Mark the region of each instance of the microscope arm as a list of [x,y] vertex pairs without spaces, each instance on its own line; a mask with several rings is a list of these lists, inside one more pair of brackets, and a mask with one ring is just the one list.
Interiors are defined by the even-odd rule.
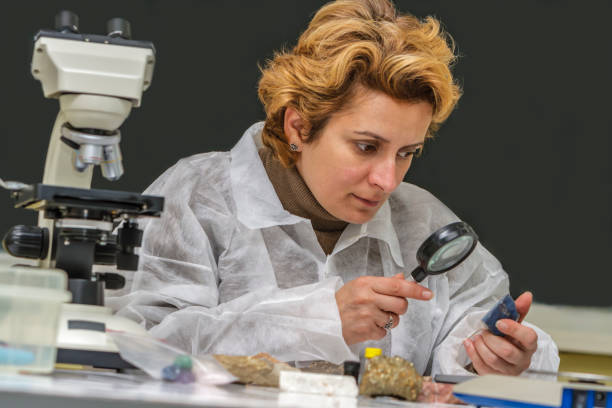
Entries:
[[93,168],[90,166],[82,172],[75,171],[74,166],[74,159],[75,151],[69,146],[61,141],[61,127],[67,122],[65,113],[60,111],[57,116],[52,132],[47,153],[42,184],[64,186],[69,186],[87,189],[91,187]]

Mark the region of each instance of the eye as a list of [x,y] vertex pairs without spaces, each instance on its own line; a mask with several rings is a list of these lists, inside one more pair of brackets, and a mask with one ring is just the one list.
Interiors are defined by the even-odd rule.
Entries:
[[377,146],[373,144],[360,142],[357,142],[356,145],[359,150],[365,153],[372,153],[376,152],[377,148]]
[[418,157],[420,154],[422,149],[418,148],[416,150],[410,151],[399,152],[398,155],[400,158],[405,159],[406,159],[414,155]]

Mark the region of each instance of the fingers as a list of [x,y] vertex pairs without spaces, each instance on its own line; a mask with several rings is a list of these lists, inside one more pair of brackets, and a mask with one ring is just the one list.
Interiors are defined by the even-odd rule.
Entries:
[[350,345],[367,340],[383,338],[388,332],[383,328],[389,321],[389,316],[393,316],[393,322],[390,328],[396,328],[400,320],[399,316],[406,313],[408,305],[407,297],[426,300],[432,297],[432,293],[426,288],[414,282],[409,282],[404,279],[402,274],[398,274],[392,277],[383,277],[363,276],[347,283],[338,290],[335,295],[338,310],[342,324],[342,332],[344,340]]
[[381,310],[375,307],[372,307],[372,320],[377,327],[383,328],[388,323],[390,315],[394,320],[395,323],[395,318],[392,313]]
[[[519,375],[524,369],[523,364],[517,365],[508,363],[507,361],[500,357],[496,350],[493,349],[486,344],[482,335],[478,334],[472,339],[468,339],[464,341],[464,345],[470,359],[472,359],[472,364],[478,373],[479,374],[494,374]],[[522,357],[521,362],[526,358]]]
[[519,314],[519,318],[518,322],[521,323],[529,311],[531,304],[532,304],[533,296],[531,292],[527,291],[520,295],[515,301],[516,308]]
[[513,366],[504,360],[491,349],[484,341],[482,334],[480,334],[474,337],[474,345],[477,352],[480,357],[487,366],[499,372],[506,373],[513,371]]
[[377,308],[372,308],[372,317],[373,318],[369,319],[371,325],[369,328],[369,334],[367,334],[367,338],[370,339],[379,340],[383,338],[387,335],[387,331],[384,327],[389,321],[389,317],[392,316],[394,326],[396,316],[389,312],[384,312]]
[[498,356],[511,365],[521,365],[524,360],[524,351],[520,349],[507,338],[497,336],[486,330],[481,333],[482,338],[486,346]]
[[[380,311],[379,317],[381,313],[385,318],[376,317],[373,321],[376,327],[372,331],[376,334],[371,338],[378,340],[382,339],[388,334],[388,330],[392,329],[398,326],[400,318],[396,313],[390,312]],[[384,327],[391,321],[393,321],[391,325],[388,329]]]
[[386,336],[386,330],[381,327],[372,319],[365,320],[359,319],[348,325],[343,323],[342,332],[345,340],[349,345],[368,340],[379,340]]
[[374,336],[373,334],[372,339],[376,340],[380,340],[384,338],[387,334],[387,330],[381,327],[377,326],[373,329],[374,333]]
[[383,328],[391,321],[392,321],[392,325],[388,328],[390,329],[395,328],[399,323],[400,318],[397,314],[390,312],[382,312],[384,315],[384,319],[380,319],[378,318],[373,321],[375,321],[377,326]]
[[374,299],[374,304],[381,310],[395,313],[397,315],[402,315],[406,312],[408,307],[408,303],[406,299],[402,297],[391,296],[378,294],[375,294]]
[[494,374],[499,372],[488,366],[476,351],[474,341],[468,337],[463,343],[469,358],[472,362],[472,365],[478,374],[482,375],[489,374]]
[[392,329],[398,326],[400,319],[399,315],[395,314],[396,313],[391,313],[391,314],[393,318],[393,324],[391,328]]
[[[474,367],[479,374],[501,373],[508,375],[518,375],[530,366],[531,358],[537,347],[537,335],[534,330],[508,319],[503,319],[498,322],[508,323],[505,329],[506,337],[495,336],[490,331],[485,331],[471,338],[464,341],[464,346],[471,360]],[[516,337],[511,337],[510,332],[514,333]]]
[[372,283],[372,289],[379,294],[407,298],[411,298],[419,300],[428,300],[433,297],[433,293],[427,288],[412,281],[407,281],[403,279],[400,279],[396,276],[390,278],[386,277],[374,277]]
[[536,332],[531,328],[523,325],[510,319],[501,319],[496,323],[496,327],[503,333],[515,340],[523,350],[533,353],[537,348],[537,343],[538,337]]
[[[367,340],[378,340],[383,338],[388,333],[383,327],[389,320],[390,313],[382,311],[372,304],[368,306],[356,308],[352,307],[344,309],[344,312],[341,312],[342,328],[342,333],[345,340],[349,345]],[[400,319],[392,314],[394,321],[394,325],[396,325],[395,321]]]

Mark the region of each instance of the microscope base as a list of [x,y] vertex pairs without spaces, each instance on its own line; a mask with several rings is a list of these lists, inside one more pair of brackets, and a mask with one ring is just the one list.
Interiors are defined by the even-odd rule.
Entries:
[[56,362],[61,363],[84,365],[102,368],[120,369],[133,368],[131,364],[121,359],[118,350],[111,337],[107,334],[106,330],[118,331],[147,336],[148,332],[143,327],[128,319],[112,314],[112,310],[107,307],[77,304],[63,304],[60,319],[57,342],[58,353]]

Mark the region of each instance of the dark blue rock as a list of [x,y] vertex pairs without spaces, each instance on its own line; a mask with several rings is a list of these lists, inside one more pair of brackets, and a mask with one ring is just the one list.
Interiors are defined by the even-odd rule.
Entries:
[[508,294],[503,298],[484,316],[482,320],[493,334],[499,336],[506,336],[498,330],[495,323],[500,319],[510,319],[517,321],[519,317],[515,304],[511,296]]

